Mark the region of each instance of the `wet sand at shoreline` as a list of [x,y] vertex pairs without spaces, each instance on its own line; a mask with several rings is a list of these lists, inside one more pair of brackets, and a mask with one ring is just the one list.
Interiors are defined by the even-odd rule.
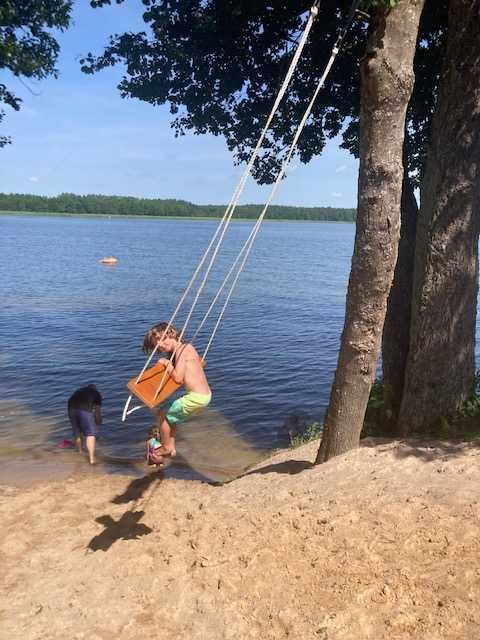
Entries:
[[[19,425],[23,440],[33,444],[21,449],[16,440],[15,429],[11,426],[0,452],[0,483],[20,487],[27,486],[32,482],[40,482],[48,480],[62,480],[71,475],[80,477],[86,474],[116,474],[138,477],[145,475],[144,443],[140,433],[136,445],[126,449],[125,455],[112,455],[101,429],[96,448],[96,465],[90,469],[86,452],[79,454],[76,450],[71,434],[66,430],[59,436],[51,434],[46,423],[39,426],[38,420],[27,414],[29,419]],[[259,449],[251,442],[240,435],[233,425],[218,412],[210,410],[206,415],[197,416],[194,424],[177,432],[177,456],[169,466],[169,477],[214,482],[226,482],[239,476],[247,469],[272,453],[272,451]],[[213,420],[216,437],[211,438]]]

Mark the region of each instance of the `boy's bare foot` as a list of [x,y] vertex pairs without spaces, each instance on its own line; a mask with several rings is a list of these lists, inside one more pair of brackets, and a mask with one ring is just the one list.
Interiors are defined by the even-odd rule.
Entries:
[[164,462],[164,460],[163,456],[159,454],[160,447],[159,447],[149,454],[148,464],[150,465],[163,466]]
[[173,448],[171,449],[163,445],[160,447],[155,449],[155,455],[156,455],[164,457],[175,457],[176,455],[176,450]]

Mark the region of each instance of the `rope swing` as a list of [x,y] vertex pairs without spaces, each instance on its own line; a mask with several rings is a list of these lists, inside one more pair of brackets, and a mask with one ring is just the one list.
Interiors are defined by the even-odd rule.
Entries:
[[[210,256],[203,278],[199,285],[187,317],[179,335],[179,342],[181,342],[216,259],[237,204],[279,105],[285,94],[296,68],[314,21],[318,15],[320,0],[317,0],[310,9],[309,17],[286,75],[257,143],[212,238],[177,305],[160,340],[164,338],[180,310],[208,256]],[[313,108],[316,98],[323,87],[357,11],[361,0],[354,0],[345,23],[336,40],[329,59],[312,97],[297,128],[288,152],[282,164],[266,202],[256,221],[193,336],[192,343],[197,337],[214,308],[222,292],[230,281],[230,286],[214,327],[202,356],[203,364],[206,357],[252,247],[261,225],[280,183],[284,176],[300,136]],[[159,363],[150,368],[147,368],[158,349],[157,345],[148,358],[139,375],[131,379],[127,386],[147,407],[153,408],[161,403],[180,387],[167,373],[166,367]],[[129,407],[133,396],[131,394],[124,405],[122,421],[129,415],[143,406]],[[175,351],[171,354],[169,362],[175,358]]]

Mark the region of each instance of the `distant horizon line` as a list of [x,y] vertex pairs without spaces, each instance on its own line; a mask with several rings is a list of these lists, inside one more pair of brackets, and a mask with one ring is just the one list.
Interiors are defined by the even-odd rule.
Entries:
[[[170,197],[165,198],[114,194],[93,193],[80,194],[72,192],[66,191],[61,192],[56,195],[47,195],[35,193],[21,192],[10,192],[2,191],[0,195],[9,197],[14,196],[55,199],[64,196],[73,196],[79,198],[95,197],[108,198],[123,198],[135,200],[156,201],[166,202],[185,203],[192,206],[205,207],[227,207],[226,203],[211,203],[200,204],[184,198]],[[356,206],[312,205],[304,205],[298,204],[292,205],[277,203],[272,203],[270,207],[313,209],[330,209],[352,211],[356,210]],[[255,203],[251,202],[245,203],[237,203],[236,207],[259,207],[265,205],[265,201]]]

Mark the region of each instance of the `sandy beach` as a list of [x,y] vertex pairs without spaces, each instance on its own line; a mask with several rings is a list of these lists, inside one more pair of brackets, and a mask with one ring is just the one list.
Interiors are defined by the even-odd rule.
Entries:
[[237,480],[221,485],[168,478],[168,470],[136,478],[85,471],[57,481],[50,480],[24,487],[1,486],[1,576],[0,637],[7,639],[74,639],[105,640],[151,637],[212,640],[297,638],[322,640],[371,639],[471,639],[480,637],[480,447],[470,444],[376,441],[367,439],[358,450],[319,466],[312,466],[317,443],[285,451],[261,463]]

